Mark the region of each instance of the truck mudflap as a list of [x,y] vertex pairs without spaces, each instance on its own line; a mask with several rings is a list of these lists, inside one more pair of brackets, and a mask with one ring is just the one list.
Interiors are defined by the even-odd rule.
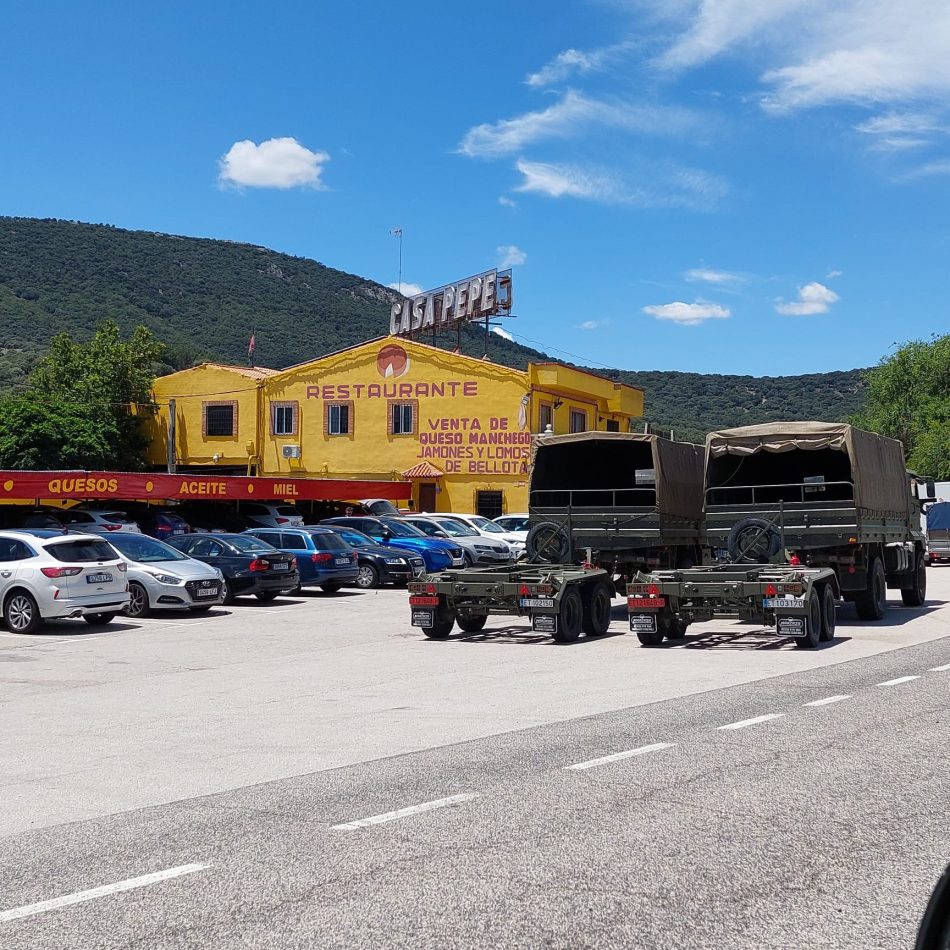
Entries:
[[416,627],[431,628],[435,625],[436,612],[439,605],[439,599],[438,595],[422,594],[412,594],[409,598],[411,613],[411,625]]

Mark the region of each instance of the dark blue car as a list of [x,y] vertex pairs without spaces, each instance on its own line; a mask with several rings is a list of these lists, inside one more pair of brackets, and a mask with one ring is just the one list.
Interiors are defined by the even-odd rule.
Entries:
[[351,527],[367,535],[379,544],[395,546],[418,553],[425,561],[426,570],[431,573],[454,567],[464,566],[463,550],[455,543],[448,540],[429,537],[416,528],[398,518],[382,518],[370,516],[351,516],[325,519],[321,524]]
[[300,586],[318,586],[327,592],[337,592],[344,584],[356,584],[359,568],[357,552],[341,537],[327,528],[315,526],[299,528],[273,528],[263,527],[249,529],[243,533],[267,542],[282,551],[292,554],[296,557],[300,578]]

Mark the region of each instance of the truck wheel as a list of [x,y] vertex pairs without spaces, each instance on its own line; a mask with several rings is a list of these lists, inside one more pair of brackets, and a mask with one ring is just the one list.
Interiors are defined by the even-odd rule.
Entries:
[[435,611],[434,624],[432,627],[421,627],[425,636],[431,639],[444,639],[449,636],[453,628],[456,617],[455,613],[451,610],[442,602]]
[[795,646],[799,648],[808,649],[816,647],[820,641],[822,629],[822,604],[816,589],[812,588],[809,593],[806,604],[806,614],[805,619],[806,637],[795,638]]
[[583,614],[582,625],[585,635],[592,637],[597,637],[606,634],[610,625],[611,613],[611,602],[610,589],[606,583],[597,583],[590,591],[589,601],[583,603]]
[[581,633],[583,614],[583,607],[581,595],[576,586],[571,586],[564,592],[559,609],[557,631],[554,635],[555,641],[563,643],[576,641]]
[[465,616],[459,615],[457,618],[458,625],[463,632],[470,633],[479,632],[485,627],[487,620],[487,615],[471,615]]
[[879,620],[883,618],[886,608],[886,579],[884,567],[880,558],[875,557],[868,572],[868,589],[855,595],[854,602],[858,617],[862,620]]
[[906,606],[918,607],[925,605],[927,580],[926,571],[926,562],[923,556],[918,554],[914,576],[913,585],[908,588],[901,588],[902,603]]
[[822,616],[820,640],[823,642],[829,642],[833,640],[835,635],[836,621],[836,603],[833,588],[831,584],[826,584],[823,588],[821,598],[821,612]]

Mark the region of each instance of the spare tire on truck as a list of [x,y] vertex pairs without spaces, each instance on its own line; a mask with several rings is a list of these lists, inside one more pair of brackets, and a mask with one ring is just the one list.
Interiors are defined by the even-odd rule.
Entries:
[[571,559],[571,540],[567,529],[562,525],[552,522],[542,522],[531,527],[527,536],[526,547],[529,559],[534,562],[547,563],[569,563]]
[[730,558],[734,563],[767,563],[777,556],[782,546],[781,534],[773,523],[760,518],[746,518],[736,523],[730,531],[727,541],[727,547]]

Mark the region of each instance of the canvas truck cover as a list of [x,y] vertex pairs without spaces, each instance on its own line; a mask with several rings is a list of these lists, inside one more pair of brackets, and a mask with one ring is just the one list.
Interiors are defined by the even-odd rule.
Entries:
[[902,445],[899,441],[861,430],[847,424],[802,421],[798,422],[778,422],[709,432],[706,445],[707,459],[730,455],[752,455],[759,452],[783,453],[798,450],[809,451],[831,449],[847,453],[851,466],[855,505],[860,508],[904,512],[908,510],[909,498],[908,479]]
[[[543,479],[545,488],[557,487],[566,490],[577,488],[583,470],[587,479],[598,466],[597,445],[611,446],[614,453],[618,445],[627,444],[633,449],[638,444],[644,448],[643,456],[650,459],[655,472],[656,506],[660,513],[692,521],[703,521],[704,448],[691,443],[672,441],[655,435],[596,431],[587,432],[560,435],[540,434],[533,439],[531,457],[531,491],[538,487],[538,479]],[[644,467],[634,463],[635,452],[630,451],[630,465],[622,464],[619,470],[600,473],[611,482],[596,487],[636,487],[635,468]]]
[[926,523],[928,532],[935,531],[943,531],[950,530],[950,502],[938,502],[929,507],[926,513]]

